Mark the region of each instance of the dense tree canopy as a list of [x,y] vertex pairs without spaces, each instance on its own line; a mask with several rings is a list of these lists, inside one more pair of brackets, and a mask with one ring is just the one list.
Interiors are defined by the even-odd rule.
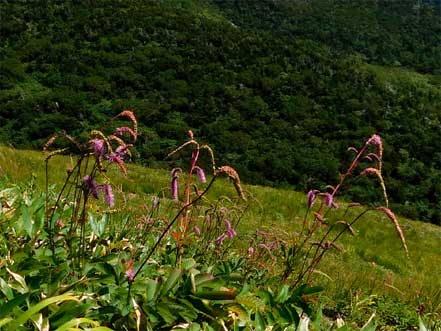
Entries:
[[[112,1],[97,0],[79,1],[25,0],[0,3],[0,140],[13,146],[40,148],[53,131],[62,130],[79,135],[102,123],[126,107],[133,109],[139,119],[141,136],[136,148],[138,161],[151,166],[159,166],[167,153],[185,139],[185,132],[191,128],[201,139],[210,143],[221,160],[234,165],[246,182],[274,185],[288,185],[299,189],[320,188],[337,181],[342,161],[348,163],[351,155],[346,151],[348,145],[358,145],[374,132],[380,134],[386,143],[384,169],[390,196],[396,210],[405,215],[441,224],[441,32],[439,8],[427,2],[399,1],[277,1],[216,0]],[[349,190],[353,199],[369,203],[374,197],[368,182],[363,191]]]

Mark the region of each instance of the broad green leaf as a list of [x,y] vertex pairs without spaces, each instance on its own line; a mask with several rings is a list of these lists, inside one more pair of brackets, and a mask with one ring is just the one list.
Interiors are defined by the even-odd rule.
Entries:
[[95,321],[91,320],[87,318],[75,318],[65,323],[56,329],[55,331],[65,331],[69,330],[73,327],[77,327],[81,325],[82,324],[86,324],[94,326],[99,326],[99,323]]
[[89,222],[91,226],[91,228],[94,234],[96,234],[99,239],[104,233],[106,228],[106,227],[108,219],[108,214],[104,213],[99,221],[90,211],[88,215]]
[[303,295],[308,295],[318,293],[323,291],[323,287],[319,286],[313,286],[311,287],[306,287],[302,292]]
[[419,317],[419,331],[427,331],[427,329],[422,320],[420,316]]
[[12,300],[14,298],[14,294],[11,287],[10,287],[8,283],[6,283],[1,277],[0,280],[0,288],[2,292],[6,297],[8,300]]
[[51,327],[54,329],[60,326],[76,317],[85,315],[85,312],[93,306],[93,303],[83,303],[79,305],[77,302],[71,301],[66,301],[60,305],[58,310],[50,316],[51,322]]
[[258,331],[264,331],[266,326],[265,322],[260,312],[257,310],[255,314],[255,330]]
[[16,307],[20,305],[29,297],[31,293],[29,292],[17,296],[5,304],[1,305],[0,308],[0,318],[4,317],[9,313]]
[[167,295],[169,291],[173,288],[178,281],[182,274],[182,270],[178,268],[176,269],[174,269],[171,273],[161,289],[160,294],[162,296]]
[[20,326],[25,322],[32,316],[44,308],[54,303],[59,303],[65,301],[71,300],[79,302],[80,300],[73,296],[68,294],[64,294],[57,296],[48,298],[43,300],[37,304],[33,306],[26,311],[20,316],[12,323],[11,324],[11,329],[15,329]]
[[31,213],[31,209],[29,206],[23,205],[21,207],[21,212],[20,219],[19,223],[21,228],[27,233],[29,237],[32,237],[33,229],[33,221]]
[[174,322],[175,322],[177,316],[176,316],[172,313],[167,305],[162,303],[156,306],[156,308],[158,313],[163,319],[166,323],[171,324]]
[[0,328],[5,325],[12,321],[13,321],[13,319],[9,317],[7,317],[5,318],[0,320]]
[[289,286],[285,284],[281,289],[278,295],[275,300],[275,301],[279,303],[283,303],[288,300],[290,295],[289,290]]
[[196,266],[196,261],[192,258],[186,258],[182,260],[182,266],[183,270],[188,270]]
[[20,275],[11,271],[9,268],[6,268],[6,269],[11,276],[19,283],[20,287],[19,289],[18,287],[18,291],[23,294],[24,293],[28,292],[29,290],[26,283],[25,279]]
[[237,294],[234,288],[230,290],[220,291],[199,291],[193,294],[195,296],[202,299],[217,300],[233,300],[235,299]]
[[157,281],[150,279],[146,281],[146,290],[147,302],[153,301],[155,298],[158,290],[158,286],[159,284]]

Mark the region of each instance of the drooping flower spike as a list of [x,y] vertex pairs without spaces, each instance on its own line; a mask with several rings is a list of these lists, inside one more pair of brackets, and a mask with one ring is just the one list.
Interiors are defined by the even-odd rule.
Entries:
[[98,157],[102,157],[104,154],[105,150],[104,141],[101,139],[96,138],[91,140],[91,144],[94,151],[95,156]]
[[325,205],[328,207],[334,206],[333,205],[333,198],[332,194],[328,193],[325,193],[324,196]]
[[307,194],[307,204],[308,208],[311,208],[314,203],[316,199],[317,193],[319,193],[319,191],[317,190],[310,190]]
[[172,199],[174,200],[178,200],[178,174],[183,171],[182,170],[181,168],[173,168],[171,172],[171,182],[170,186]]
[[227,219],[226,218],[225,223],[227,229],[226,232],[227,236],[231,239],[235,237],[237,234],[234,228],[232,227],[231,222]]
[[195,169],[197,173],[199,180],[202,183],[206,183],[206,178],[204,170],[198,166],[196,166]]
[[366,144],[368,145],[371,144],[376,146],[376,154],[380,160],[382,159],[383,151],[383,146],[382,141],[380,136],[376,134],[374,134],[369,139]]
[[120,127],[116,129],[115,134],[115,135],[120,136],[121,136],[125,133],[128,132],[135,141],[137,137],[136,134],[131,128],[127,127]]
[[108,184],[102,184],[100,187],[102,190],[104,194],[104,199],[107,205],[112,208],[114,205],[114,196],[113,191],[110,185]]
[[99,188],[95,181],[91,176],[87,175],[85,177],[84,175],[83,181],[85,184],[88,190],[96,200],[97,199],[99,198]]

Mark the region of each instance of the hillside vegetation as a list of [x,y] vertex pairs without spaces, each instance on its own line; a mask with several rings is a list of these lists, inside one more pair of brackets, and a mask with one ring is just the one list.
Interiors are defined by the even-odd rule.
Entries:
[[[423,2],[418,5],[413,1],[324,1],[248,1],[172,0],[156,1],[90,0],[86,1],[18,0],[0,2],[0,142],[22,148],[40,148],[55,129],[82,136],[93,127],[98,127],[125,108],[133,109],[139,121],[140,138],[135,146],[134,156],[139,163],[155,167],[164,166],[164,158],[181,140],[189,128],[203,140],[211,143],[221,161],[234,165],[247,183],[296,187],[303,192],[315,187],[323,190],[325,183],[336,182],[341,170],[339,160],[349,158],[347,147],[377,132],[385,140],[384,171],[391,201],[395,211],[412,218],[441,224],[441,85],[440,70],[441,34],[439,5]],[[348,198],[367,203],[378,200],[374,184],[357,178],[360,189],[349,189]]]
[[[18,292],[39,291],[50,297],[64,292],[64,287],[73,295],[81,294],[84,298],[75,310],[70,304],[53,305],[47,319],[56,326],[79,314],[120,329],[122,325],[134,327],[136,307],[126,304],[127,292],[125,259],[133,258],[138,267],[164,223],[173,218],[177,204],[170,200],[168,171],[154,170],[135,165],[127,165],[129,177],[125,177],[115,167],[106,172],[115,190],[115,205],[111,210],[97,200],[89,201],[86,256],[87,262],[84,268],[67,273],[74,266],[75,256],[60,264],[53,262],[46,232],[27,227],[27,219],[32,218],[34,227],[41,222],[45,187],[45,156],[42,152],[22,151],[0,147],[0,162],[1,166],[0,195],[2,202],[0,221],[3,235],[0,250],[13,247],[1,262],[17,273],[12,279],[2,267],[0,273],[4,280],[1,300],[5,305],[1,317],[13,316],[17,305],[23,305]],[[376,330],[402,330],[415,328],[420,315],[438,331],[441,311],[440,266],[437,262],[441,256],[439,244],[441,232],[437,226],[400,218],[400,223],[405,235],[409,253],[407,258],[392,224],[382,213],[370,213],[354,226],[354,237],[346,233],[339,241],[337,250],[330,250],[308,282],[312,289],[323,286],[324,290],[318,297],[305,295],[308,305],[297,300],[295,305],[307,311],[314,322],[310,330],[359,330],[373,313]],[[294,191],[247,185],[242,188],[250,199],[233,207],[235,193],[232,184],[220,179],[204,201],[210,206],[205,212],[205,218],[222,205],[233,221],[239,216],[236,226],[237,237],[213,251],[209,249],[202,255],[195,254],[205,243],[207,233],[196,241],[189,231],[185,256],[193,254],[197,264],[194,268],[216,273],[216,285],[224,279],[240,293],[234,301],[214,301],[217,318],[232,322],[232,317],[220,313],[219,309],[223,303],[232,312],[237,303],[247,308],[246,296],[250,300],[252,294],[261,293],[251,301],[251,307],[265,298],[261,292],[246,293],[253,287],[264,289],[271,286],[276,294],[281,285],[278,276],[285,266],[281,262],[284,242],[299,234],[306,212],[306,195]],[[215,320],[205,319],[209,310],[194,320],[192,304],[200,315],[201,306],[196,306],[194,294],[188,293],[188,286],[177,284],[177,290],[170,293],[160,290],[154,305],[140,299],[142,294],[150,295],[152,283],[163,284],[175,265],[172,235],[167,235],[165,242],[140,277],[133,285],[133,294],[143,307],[147,325],[161,325],[168,330],[180,320],[192,321],[193,329],[205,320],[216,326]],[[60,190],[68,172],[76,162],[75,157],[57,156],[50,163],[49,179],[51,196]],[[57,231],[61,234],[67,231],[70,211],[66,203],[64,215]],[[250,315],[247,331],[260,329],[257,318]],[[21,276],[30,285],[24,290],[12,284]],[[157,215],[150,205],[153,196],[161,199]],[[192,210],[193,224],[203,224],[205,219]],[[35,247],[33,236],[41,238],[45,245]],[[335,327],[335,321],[339,318],[347,323],[345,327]],[[355,211],[342,216],[348,220],[357,215]],[[181,312],[173,318],[168,316],[167,310]],[[333,223],[335,217],[326,212],[326,219]],[[265,301],[266,307],[275,314],[277,310]],[[150,227],[145,222],[152,217],[156,222]],[[256,258],[250,255],[249,247],[254,247]],[[341,217],[344,208],[342,204],[336,217]],[[61,257],[68,253],[60,249],[57,254]],[[186,268],[189,258],[184,260],[181,268]],[[236,283],[239,272],[245,278]],[[9,286],[15,291],[16,299],[12,300],[12,293]],[[52,269],[61,275],[56,277],[50,273]],[[205,299],[205,305],[211,308],[211,301]],[[268,236],[258,245],[261,235]],[[140,225],[148,227],[143,231],[138,231]],[[67,318],[60,318],[64,310]],[[180,311],[184,301],[186,309]],[[241,312],[240,319],[247,319]],[[89,280],[83,284],[84,276]],[[216,292],[218,296],[226,292]]]

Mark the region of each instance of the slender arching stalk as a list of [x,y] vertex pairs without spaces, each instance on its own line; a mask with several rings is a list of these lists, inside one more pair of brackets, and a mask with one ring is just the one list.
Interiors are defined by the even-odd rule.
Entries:
[[149,252],[146,257],[138,268],[138,269],[135,273],[132,281],[135,279],[154,252],[161,242],[165,236],[174,224],[184,211],[186,211],[188,207],[189,207],[201,199],[208,191],[214,182],[217,176],[213,176],[211,180],[207,186],[201,194],[200,194],[194,199],[188,203],[183,206],[177,213],[173,219],[171,220],[166,228],[161,234]]

